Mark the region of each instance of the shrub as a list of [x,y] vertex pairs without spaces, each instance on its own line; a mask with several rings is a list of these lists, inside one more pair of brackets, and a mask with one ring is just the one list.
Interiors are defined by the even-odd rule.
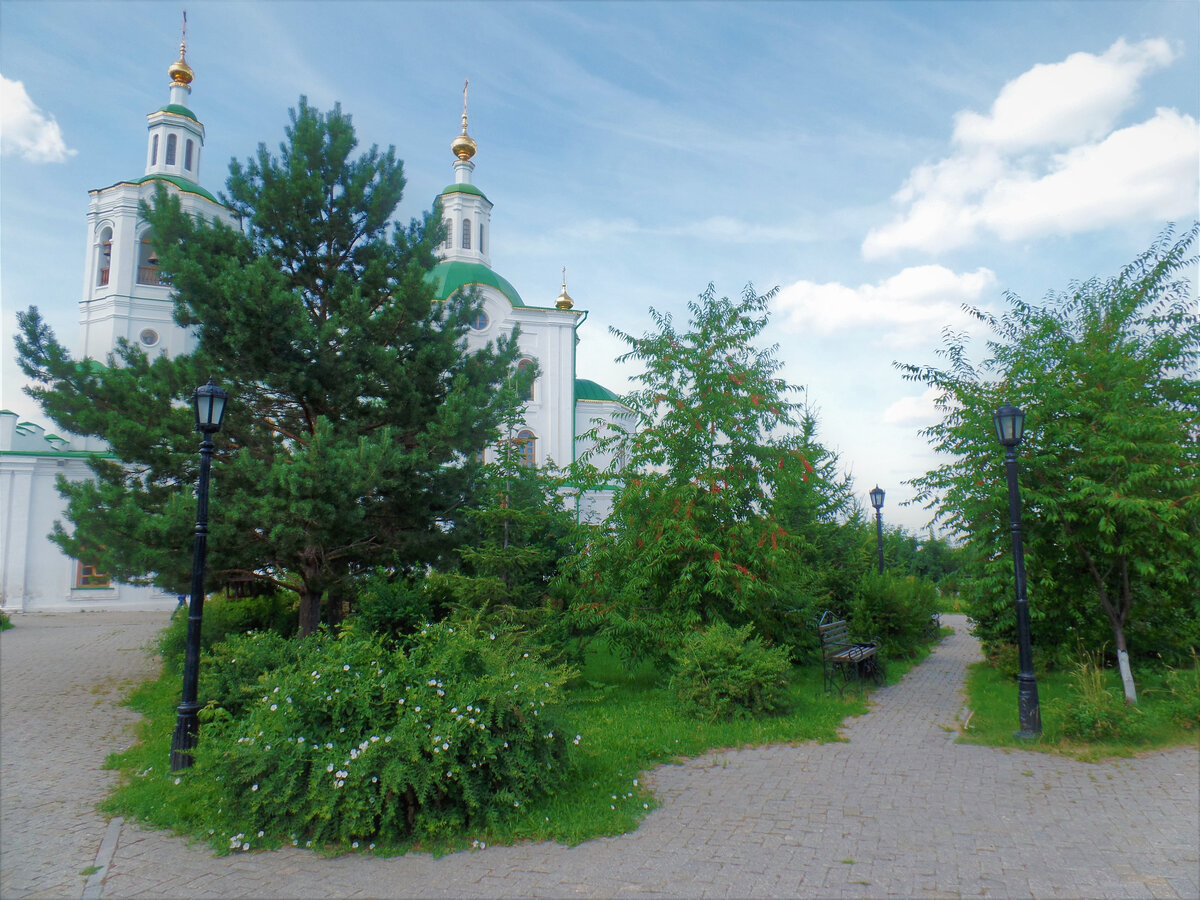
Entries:
[[1145,733],[1140,709],[1127,705],[1104,685],[1106,674],[1102,651],[1082,651],[1071,674],[1072,688],[1071,695],[1062,701],[1063,731],[1065,736],[1088,741],[1135,739]]
[[261,695],[259,680],[265,673],[296,666],[299,652],[299,644],[272,631],[254,631],[244,634],[234,634],[215,646],[202,659],[199,671],[199,696],[202,701],[224,711],[231,717],[238,717],[252,701]]
[[346,633],[337,639],[324,632],[302,642],[296,666],[265,673],[256,683],[260,693],[240,717],[204,725],[194,772],[220,782],[221,819],[242,835],[263,832],[276,838],[325,844],[375,840],[397,843],[409,838],[439,838],[470,828],[490,828],[543,792],[553,790],[565,773],[567,740],[558,722],[563,683],[574,673],[564,668],[552,669],[518,646],[512,633],[488,633],[438,623],[418,632],[407,650],[389,649],[379,638]]
[[[201,649],[208,650],[231,634],[263,630],[273,631],[285,637],[293,635],[297,628],[297,596],[292,592],[280,591],[270,595],[240,599],[218,594],[205,599],[201,625]],[[159,640],[159,651],[168,667],[181,668],[186,648],[187,615],[180,615],[174,618]]]
[[861,638],[879,637],[882,655],[908,658],[913,656],[916,649],[930,638],[930,616],[937,611],[938,599],[936,586],[928,579],[911,576],[902,577],[871,572],[860,579],[857,595],[851,603],[848,617],[851,633]]
[[1200,664],[1193,649],[1192,666],[1188,669],[1169,667],[1163,684],[1170,696],[1168,701],[1171,709],[1171,719],[1179,726],[1189,730],[1196,729],[1200,724]]
[[676,668],[670,686],[686,709],[713,720],[774,710],[782,692],[786,688],[790,662],[786,649],[767,647],[759,637],[752,636],[753,626],[733,627],[722,621],[690,633],[673,653]]
[[0,612],[0,631],[4,631],[14,627],[12,621],[7,613]]
[[415,579],[380,568],[363,580],[358,587],[354,618],[358,626],[367,633],[376,634],[388,639],[397,639],[416,631],[433,617],[424,579]]

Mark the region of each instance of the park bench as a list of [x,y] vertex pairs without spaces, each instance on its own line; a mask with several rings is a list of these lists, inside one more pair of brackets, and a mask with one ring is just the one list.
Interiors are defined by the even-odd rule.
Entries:
[[835,687],[841,695],[850,683],[854,683],[860,693],[864,682],[869,678],[878,685],[883,683],[884,667],[878,652],[879,641],[877,637],[869,642],[857,642],[851,639],[847,621],[836,618],[833,612],[826,610],[817,624],[822,651],[825,692],[831,692]]

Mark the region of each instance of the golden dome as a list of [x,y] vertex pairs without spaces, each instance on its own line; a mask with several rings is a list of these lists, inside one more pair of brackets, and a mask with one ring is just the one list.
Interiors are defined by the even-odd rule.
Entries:
[[461,160],[470,160],[475,154],[477,150],[476,142],[467,134],[468,119],[467,108],[467,96],[469,81],[464,79],[462,126],[462,133],[452,141],[451,148],[455,156]]
[[172,83],[186,86],[190,85],[194,77],[194,73],[192,69],[186,62],[182,54],[180,59],[171,65],[168,70]]
[[475,154],[477,150],[476,142],[466,133],[465,123],[463,133],[458,136],[452,141],[451,150],[458,159],[465,160],[471,159]]
[[565,266],[563,269],[563,280],[561,293],[556,300],[555,306],[561,310],[568,310],[573,308],[574,302],[567,292],[566,288],[565,273]]

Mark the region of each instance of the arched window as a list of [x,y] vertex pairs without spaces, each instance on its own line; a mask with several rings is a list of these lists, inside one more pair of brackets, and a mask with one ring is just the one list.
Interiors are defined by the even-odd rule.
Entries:
[[471,249],[471,229],[472,225],[470,219],[463,219],[462,240],[462,249]]
[[159,285],[163,283],[160,278],[158,265],[159,261],[152,247],[151,240],[151,233],[148,229],[142,234],[139,244],[139,253],[137,273],[137,283],[149,285]]
[[478,248],[481,254],[485,252],[485,241],[484,224],[480,222],[479,231],[479,235]]
[[534,367],[533,361],[527,357],[519,361],[517,365],[517,369],[519,380],[523,382],[520,391],[520,399],[523,401],[531,401],[533,398],[533,379],[530,375]]
[[173,134],[167,136],[165,159],[165,164],[169,166],[177,164],[176,163],[177,136]]
[[151,164],[152,166],[157,164],[157,160],[159,141],[159,137],[156,133],[152,138],[151,157]]
[[443,220],[443,225],[445,229],[445,237],[443,243],[444,249],[452,249],[453,245],[453,227],[452,220],[448,218]]
[[536,466],[536,438],[532,431],[525,429],[517,433],[514,443],[518,451],[518,456],[520,464],[531,468]]
[[112,241],[113,233],[112,228],[107,226],[102,229],[100,236],[97,270],[97,286],[103,286],[109,284],[112,256]]
[[193,157],[193,140],[187,140],[185,145],[184,168],[190,171],[192,167]]

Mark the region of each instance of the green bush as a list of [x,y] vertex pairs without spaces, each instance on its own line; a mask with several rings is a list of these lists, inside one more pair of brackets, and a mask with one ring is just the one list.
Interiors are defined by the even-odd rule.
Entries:
[[690,633],[672,655],[676,666],[670,686],[685,708],[705,718],[714,720],[774,710],[787,686],[787,676],[790,670],[789,656],[785,648],[768,648],[758,636],[752,636],[753,626],[733,627],[722,621]]
[[232,718],[241,715],[249,704],[262,694],[257,681],[264,675],[274,670],[290,668],[296,665],[300,652],[297,640],[285,638],[273,631],[253,631],[243,634],[232,634],[203,656],[199,670],[198,694],[201,701],[223,710]]
[[380,568],[359,583],[355,606],[356,612],[354,618],[357,627],[367,633],[395,640],[417,631],[433,617],[425,579],[415,579]]
[[1193,649],[1191,668],[1185,669],[1168,667],[1163,686],[1169,694],[1172,720],[1181,727],[1190,730],[1200,727],[1200,663]]
[[[281,591],[271,595],[240,599],[218,594],[205,598],[201,624],[201,650],[208,650],[231,634],[253,631],[273,631],[285,637],[295,634],[298,627],[297,597],[293,592]],[[159,641],[159,650],[168,668],[182,668],[186,647],[187,619],[186,610],[181,610],[179,615],[175,615]]]
[[937,588],[931,580],[912,576],[900,576],[871,572],[860,579],[857,595],[851,603],[848,615],[851,633],[860,639],[877,638],[881,641],[881,652],[884,657],[911,658],[919,647],[930,640],[930,616],[939,610]]
[[1071,695],[1062,701],[1063,731],[1065,736],[1086,741],[1115,740],[1135,740],[1143,735],[1144,729],[1141,711],[1136,707],[1127,705],[1104,685],[1106,674],[1102,652],[1082,651],[1071,673]]
[[297,664],[261,675],[256,698],[237,719],[216,718],[203,727],[194,774],[220,783],[213,819],[231,824],[231,847],[249,833],[319,845],[381,840],[393,844],[412,838],[443,838],[470,828],[490,828],[544,792],[553,790],[565,774],[568,739],[559,723],[563,684],[574,672],[544,665],[537,656],[521,649],[510,632],[489,633],[437,623],[415,634],[408,650],[390,649],[379,638],[346,633],[337,639],[324,632],[301,643]]
[[4,631],[14,627],[12,621],[7,613],[0,612],[0,631]]

